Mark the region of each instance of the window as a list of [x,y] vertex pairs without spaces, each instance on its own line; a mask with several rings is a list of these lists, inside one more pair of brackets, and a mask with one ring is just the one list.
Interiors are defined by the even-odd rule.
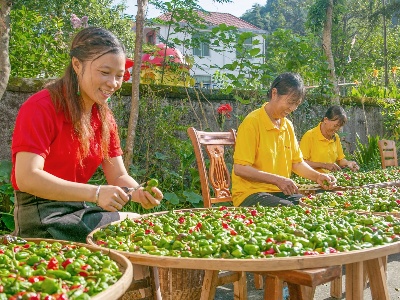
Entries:
[[195,83],[195,87],[207,88],[211,88],[211,76],[207,75],[194,75]]
[[198,45],[197,46],[193,48],[193,55],[199,56],[202,57],[206,56],[210,56],[209,46],[208,43],[201,41],[201,36],[199,35],[193,35],[192,40],[194,45]]
[[151,31],[146,34],[146,43],[154,45],[156,44],[156,35],[154,30]]

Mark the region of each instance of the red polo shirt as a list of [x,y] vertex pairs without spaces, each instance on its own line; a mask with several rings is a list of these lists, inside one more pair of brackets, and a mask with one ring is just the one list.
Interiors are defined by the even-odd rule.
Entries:
[[[82,164],[79,163],[79,141],[75,133],[71,122],[66,119],[63,112],[57,112],[50,96],[49,90],[43,90],[28,98],[22,105],[17,116],[12,141],[12,162],[13,166],[12,170],[11,179],[14,189],[18,190],[15,177],[15,160],[17,152],[29,152],[37,154],[41,156],[45,159],[44,170],[53,175],[66,180],[74,182],[86,183],[92,176],[103,160],[100,151],[101,123],[98,112],[97,105],[93,105],[91,123],[95,136],[90,143],[90,151],[87,157],[82,160]],[[116,122],[110,113],[110,133],[109,156],[114,157],[122,155]]]

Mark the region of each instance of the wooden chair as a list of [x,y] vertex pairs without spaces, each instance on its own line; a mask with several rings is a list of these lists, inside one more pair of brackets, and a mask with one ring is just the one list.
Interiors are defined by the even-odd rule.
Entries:
[[[213,204],[227,202],[232,205],[232,198],[230,190],[231,181],[230,176],[230,172],[225,161],[225,147],[228,146],[234,148],[236,137],[236,131],[232,129],[228,132],[212,132],[198,131],[194,127],[190,127],[187,131],[193,145],[199,172],[204,207],[212,207]],[[282,296],[282,287],[283,281],[287,283],[290,291],[297,296],[290,299],[313,299],[316,286],[330,281],[341,276],[341,266],[335,266],[319,269],[265,272],[261,274],[254,274],[255,287],[259,289],[263,287],[263,280],[262,276],[266,276],[266,286],[265,299],[280,299]],[[340,281],[340,288],[337,286],[331,289],[331,295],[341,297],[341,279]],[[238,278],[244,283],[246,282],[244,272],[240,272]],[[203,152],[206,152],[209,159],[209,167],[207,168],[205,157]],[[235,290],[235,294],[245,293],[245,291],[239,291]],[[239,272],[228,272],[233,280],[232,274]],[[235,281],[235,289],[239,286]],[[231,281],[225,281],[224,283],[233,282]],[[211,193],[211,187],[213,191],[213,196]]]
[[[204,207],[212,207],[213,203],[232,202],[230,190],[230,174],[224,160],[225,146],[234,146],[235,142],[235,131],[225,132],[208,132],[198,131],[190,126],[188,133],[194,147],[197,164],[199,171]],[[240,295],[239,299],[247,299],[247,281],[245,272],[239,272],[223,271],[218,274],[218,281],[217,286],[233,282],[236,295]],[[203,144],[210,160],[209,172],[208,173],[202,149]],[[211,196],[210,185],[214,190],[216,196]],[[216,288],[214,285],[210,288]],[[257,277],[262,278],[258,274]]]
[[398,166],[397,153],[395,141],[382,139],[378,141],[378,145],[381,159],[382,168],[385,169],[386,167],[393,166]]

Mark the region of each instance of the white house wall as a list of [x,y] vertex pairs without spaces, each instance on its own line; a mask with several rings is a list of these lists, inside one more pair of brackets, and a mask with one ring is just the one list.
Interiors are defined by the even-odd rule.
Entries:
[[[210,48],[209,56],[205,57],[194,56],[195,63],[191,70],[191,75],[201,76],[212,76],[216,72],[216,68],[212,68],[209,66],[215,65],[221,67],[227,64],[231,63],[236,60],[236,52],[233,48],[223,52],[218,52],[214,51]],[[160,35],[165,39],[168,34],[168,26],[160,26],[158,31],[156,43],[160,43]],[[181,40],[190,38],[189,34],[181,33],[171,33],[169,40],[173,38],[177,38]],[[264,53],[264,39],[261,34],[257,34],[257,35],[254,39],[259,40],[259,45],[252,47],[257,47],[261,49],[261,53]],[[181,45],[174,45],[181,51],[184,56],[189,55],[193,56],[193,50],[185,48]],[[253,59],[253,63],[263,63],[263,59],[259,58],[257,59]],[[238,71],[231,71],[232,74],[238,75]],[[172,28],[169,32],[173,32]],[[224,74],[228,71],[224,70]]]

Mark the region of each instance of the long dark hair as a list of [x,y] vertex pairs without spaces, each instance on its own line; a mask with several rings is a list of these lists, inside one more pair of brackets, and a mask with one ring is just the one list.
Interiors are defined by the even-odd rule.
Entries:
[[[93,136],[93,131],[90,125],[90,120],[83,118],[84,112],[84,103],[82,98],[78,92],[78,78],[72,66],[72,56],[83,62],[90,62],[95,60],[106,54],[112,53],[115,54],[125,53],[125,49],[121,42],[110,32],[106,29],[95,27],[88,27],[77,33],[72,42],[69,55],[70,59],[69,63],[62,77],[46,86],[50,93],[53,101],[57,110],[63,112],[72,123],[76,134],[80,142],[81,147],[80,160],[89,153],[90,141]],[[109,118],[112,113],[107,105],[98,105],[100,119],[102,123],[101,146],[101,151],[104,158],[108,158],[108,146],[110,138],[110,129]]]
[[275,79],[272,83],[268,93],[268,98],[271,99],[272,95],[272,89],[276,87],[278,95],[292,95],[294,99],[298,99],[297,102],[301,103],[305,96],[306,91],[303,80],[299,74],[290,72],[286,72],[281,74],[277,77]]
[[329,120],[332,121],[340,120],[339,121],[339,125],[342,126],[347,122],[347,116],[345,111],[341,106],[335,105],[330,107],[329,107],[321,121],[322,123],[325,117]]

